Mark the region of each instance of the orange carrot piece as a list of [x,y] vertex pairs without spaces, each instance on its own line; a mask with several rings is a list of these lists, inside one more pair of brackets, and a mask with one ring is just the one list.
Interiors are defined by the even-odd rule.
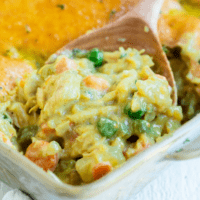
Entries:
[[105,80],[105,79],[91,75],[90,75],[86,77],[83,81],[87,87],[89,87],[97,90],[104,91],[102,90],[107,90],[109,88],[109,84],[108,81]]
[[63,57],[56,65],[56,73],[58,74],[68,70],[76,70],[77,68],[77,64],[73,60],[66,57]]
[[112,164],[111,166],[110,162],[103,162],[96,164],[92,169],[92,173],[94,180],[100,179],[100,178],[104,176],[111,171],[112,171]]
[[55,129],[53,129],[49,127],[48,127],[47,123],[43,123],[41,126],[42,131],[46,136],[55,135],[56,133]]
[[42,141],[37,141],[37,146],[34,141],[34,143],[30,144],[26,151],[25,156],[30,160],[40,167],[44,169],[45,171],[49,170],[54,171],[58,163],[58,153],[57,153],[54,155],[50,155],[43,157],[41,152],[42,152],[44,147],[45,147],[50,143],[40,140]]
[[7,137],[5,133],[4,135],[4,133],[0,131],[0,137],[3,142],[4,143],[11,147],[13,147],[13,145],[9,139],[8,135]]

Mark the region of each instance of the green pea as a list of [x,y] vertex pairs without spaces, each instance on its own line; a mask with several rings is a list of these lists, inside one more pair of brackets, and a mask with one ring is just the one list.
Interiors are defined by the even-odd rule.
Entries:
[[23,148],[21,149],[25,151],[26,149],[32,142],[31,138],[35,136],[38,130],[38,126],[36,125],[29,125],[31,126],[27,126],[19,129],[18,134],[17,140],[20,145]]
[[116,121],[112,120],[108,119],[110,118],[101,117],[97,123],[97,127],[102,136],[109,138],[115,134],[119,128],[118,127],[118,123]]
[[103,61],[103,52],[98,49],[99,48],[95,48],[93,49],[89,52],[88,53],[87,57],[90,61],[94,62],[96,68],[97,67],[98,67],[102,65]]
[[131,110],[131,107],[129,103],[128,105],[126,105],[124,109],[124,113],[128,115],[130,118],[135,120],[136,119],[141,119],[144,115],[146,111],[138,110],[140,111],[134,112]]
[[119,136],[123,138],[124,139],[126,139],[130,137],[132,132],[131,129],[131,127],[132,129],[131,124],[128,124],[124,122],[122,122],[118,125],[120,125],[120,129]]
[[147,133],[150,133],[151,131],[151,126],[149,122],[145,120],[137,120],[137,125],[136,125],[138,129],[140,132],[141,133],[145,133],[143,132]]
[[141,133],[145,133],[149,136],[153,138],[155,138],[159,136],[159,135],[156,130],[154,130],[153,126],[148,121],[144,120],[136,120],[134,125],[134,129],[138,130],[140,134]]
[[125,124],[125,121],[124,123],[120,123],[120,128],[123,134],[123,136],[125,136],[130,135],[129,128],[129,126]]

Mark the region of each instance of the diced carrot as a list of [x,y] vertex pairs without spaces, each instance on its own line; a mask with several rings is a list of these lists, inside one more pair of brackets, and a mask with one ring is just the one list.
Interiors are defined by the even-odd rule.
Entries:
[[104,91],[102,90],[107,90],[109,88],[109,84],[108,81],[105,80],[105,79],[91,75],[90,75],[86,77],[83,81],[87,87],[89,87],[97,90]]
[[71,142],[69,143],[74,143],[76,139],[79,135],[74,129],[75,123],[71,121],[69,124],[70,125],[70,129],[68,133],[67,134],[67,139]]
[[37,141],[37,145],[36,142],[35,142],[29,145],[29,146],[26,151],[25,156],[37,165],[42,168],[46,171],[49,170],[54,171],[58,163],[58,153],[57,153],[54,155],[42,156],[42,152],[44,149],[49,143],[45,141],[41,140],[42,141]]
[[150,143],[144,141],[142,142],[141,142],[143,149],[141,150],[143,150],[150,147]]
[[41,126],[42,131],[46,136],[55,135],[56,133],[55,129],[53,129],[49,127],[48,127],[47,123],[43,123]]
[[0,137],[1,139],[0,140],[4,141],[2,142],[4,143],[11,147],[13,147],[13,145],[10,140],[9,137],[2,132],[0,130]]
[[73,131],[70,133],[69,139],[71,143],[73,143],[79,135],[79,134]]
[[112,171],[112,164],[111,166],[110,162],[103,162],[96,164],[92,169],[92,173],[94,180],[100,179],[100,178],[104,176],[111,171]]
[[63,57],[56,65],[56,73],[58,74],[68,70],[76,70],[77,68],[77,64],[73,60],[66,57]]
[[128,158],[126,153],[128,149],[128,146],[127,148],[126,146],[122,152],[125,158],[127,159]]
[[71,121],[70,122],[69,124],[72,129],[75,125],[75,123]]

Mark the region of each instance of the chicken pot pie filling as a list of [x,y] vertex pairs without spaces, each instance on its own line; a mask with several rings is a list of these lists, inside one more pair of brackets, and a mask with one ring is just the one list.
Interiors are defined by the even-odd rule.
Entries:
[[66,50],[57,55],[52,55],[43,67],[30,73],[25,74],[22,79],[18,79],[14,88],[9,94],[3,98],[0,104],[0,133],[8,145],[24,154],[27,158],[46,171],[50,170],[56,174],[60,179],[66,183],[77,185],[91,182],[100,178],[108,173],[124,164],[126,160],[164,138],[169,136],[178,128],[183,117],[181,107],[172,105],[171,93],[171,89],[165,77],[154,73],[151,68],[154,64],[151,57],[135,49],[127,49],[119,48],[119,50],[114,52],[103,52],[98,49],[93,49],[89,51],[76,49],[71,51]]
[[[78,185],[92,182],[102,177],[108,173],[124,164],[126,160],[165,138],[170,137],[180,124],[186,122],[198,113],[200,109],[198,101],[200,93],[200,75],[199,70],[200,60],[199,35],[200,31],[199,8],[199,0],[188,0],[184,1],[174,0],[165,0],[158,24],[159,37],[169,60],[176,80],[178,91],[178,106],[174,106],[170,97],[171,89],[166,79],[152,71],[153,64],[152,59],[142,51],[121,48],[115,52],[103,52],[98,49],[93,49],[89,51],[76,49],[62,51],[59,55],[53,54],[42,68],[40,66],[49,54],[55,50],[55,43],[45,41],[53,36],[58,46],[63,43],[55,32],[44,37],[41,32],[38,40],[28,40],[35,37],[36,30],[32,24],[18,21],[14,26],[8,26],[6,30],[10,33],[17,26],[22,26],[15,33],[21,32],[25,37],[18,44],[10,37],[8,43],[1,42],[0,68],[2,77],[0,89],[1,100],[0,107],[0,141],[23,154],[34,163],[50,174],[54,173],[61,181],[74,185]],[[115,8],[110,1],[111,5],[105,13],[110,13],[108,20],[118,15],[119,1]],[[68,8],[65,4],[49,4],[65,15]],[[102,7],[108,2],[92,2]],[[64,35],[70,37],[64,40],[68,41],[76,36],[66,35],[62,28]],[[86,31],[87,26],[76,35]],[[4,36],[9,36],[2,28]],[[83,21],[88,25],[94,26],[87,21]],[[53,28],[44,30],[53,32]],[[50,53],[48,45],[52,45]],[[2,16],[6,16],[6,9]],[[29,48],[23,50],[24,45]],[[44,8],[41,4],[38,8]],[[74,32],[73,28],[70,33]],[[106,22],[102,22],[101,26]]]

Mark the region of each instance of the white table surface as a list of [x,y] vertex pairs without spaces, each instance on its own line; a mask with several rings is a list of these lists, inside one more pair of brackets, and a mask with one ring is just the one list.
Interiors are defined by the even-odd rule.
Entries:
[[[200,157],[199,159],[195,159],[184,161],[175,161],[164,171],[160,173],[158,177],[146,186],[141,192],[134,196],[130,196],[120,200],[200,200]],[[3,197],[11,188],[0,182],[0,200],[3,198]]]

